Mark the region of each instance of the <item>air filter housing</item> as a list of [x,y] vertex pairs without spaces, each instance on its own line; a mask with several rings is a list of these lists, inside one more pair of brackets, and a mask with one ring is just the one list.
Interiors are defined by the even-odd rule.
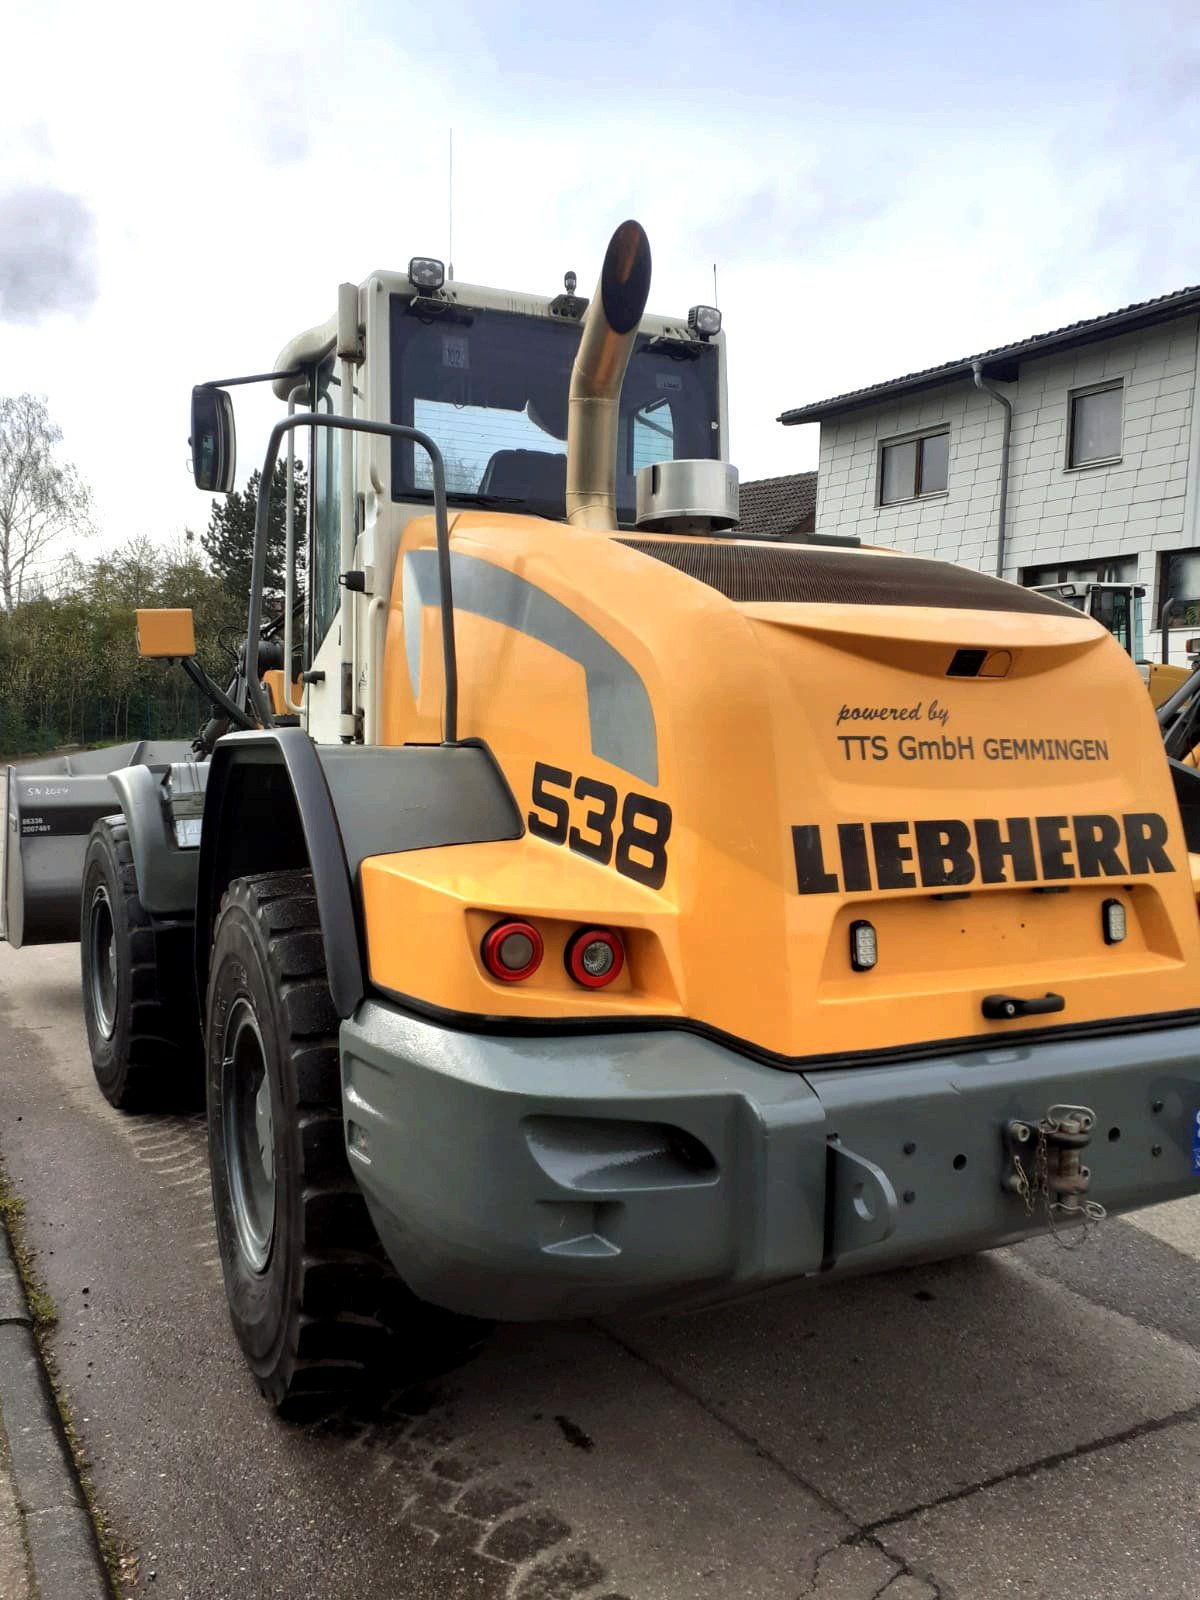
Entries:
[[737,470],[723,461],[702,460],[670,460],[644,467],[636,474],[636,526],[640,529],[674,533],[710,534],[730,529],[737,524],[739,516],[739,491]]

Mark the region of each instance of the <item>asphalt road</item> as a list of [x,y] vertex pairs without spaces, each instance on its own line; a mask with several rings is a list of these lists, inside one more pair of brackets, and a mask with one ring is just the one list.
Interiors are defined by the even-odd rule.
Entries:
[[1200,1596],[1200,1198],[1101,1227],[1085,1248],[1068,1254],[1048,1239],[972,1260],[872,1279],[796,1289],[751,1303],[679,1318],[503,1329],[476,1359],[428,1390],[304,1427],[278,1422],[244,1373],[227,1320],[210,1214],[202,1120],[123,1116],[107,1107],[92,1083],[78,1002],[77,948],[13,951],[0,943],[0,1149],[27,1204],[28,1231],[60,1315],[55,1349],[109,1518],[140,1559],[135,1594],[160,1600],[342,1600],[852,1600],[1022,1596],[1178,1600]]

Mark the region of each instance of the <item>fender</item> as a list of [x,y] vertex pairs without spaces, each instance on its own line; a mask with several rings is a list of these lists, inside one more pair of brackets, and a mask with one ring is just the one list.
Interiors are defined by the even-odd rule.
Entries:
[[322,930],[330,992],[339,1017],[352,1015],[368,988],[357,869],[365,857],[440,846],[520,838],[525,828],[513,794],[489,749],[477,742],[423,746],[317,745],[303,729],[285,727],[228,734],[217,743],[208,775],[196,894],[195,955],[199,995],[206,995],[211,942],[220,900],[230,882],[237,877],[291,868],[312,872]]
[[199,860],[197,848],[181,848],[176,838],[172,800],[178,796],[203,794],[208,774],[208,764],[193,762],[172,764],[165,784],[161,775],[144,766],[130,767],[109,774],[128,827],[140,899],[146,910],[154,915],[192,914],[194,908]]

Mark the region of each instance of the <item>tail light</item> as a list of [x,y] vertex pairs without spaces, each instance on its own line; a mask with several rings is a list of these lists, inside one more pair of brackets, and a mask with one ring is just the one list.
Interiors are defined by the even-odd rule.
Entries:
[[537,970],[543,958],[543,940],[536,928],[530,923],[513,919],[508,919],[495,924],[484,937],[481,953],[484,966],[492,977],[504,982],[518,982],[528,978]]
[[595,989],[608,985],[618,977],[624,965],[624,951],[620,939],[609,930],[596,928],[582,929],[572,937],[565,951],[565,962],[570,976],[582,986]]

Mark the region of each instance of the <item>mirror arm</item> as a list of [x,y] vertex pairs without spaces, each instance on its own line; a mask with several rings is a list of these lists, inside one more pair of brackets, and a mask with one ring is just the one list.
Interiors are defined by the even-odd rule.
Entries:
[[240,728],[253,730],[257,725],[209,676],[194,658],[184,657],[180,663],[187,675],[213,705]]
[[304,369],[297,368],[287,370],[212,380],[200,383],[196,387],[205,389],[229,387],[252,384],[290,377],[304,377]]

